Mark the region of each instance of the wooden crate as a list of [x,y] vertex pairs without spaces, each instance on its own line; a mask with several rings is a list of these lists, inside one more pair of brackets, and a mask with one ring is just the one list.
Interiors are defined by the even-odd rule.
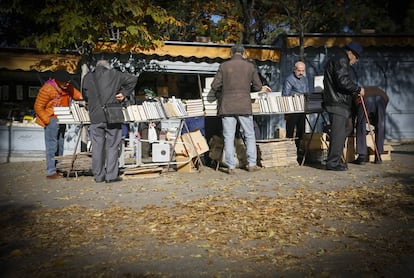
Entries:
[[[391,155],[392,149],[393,149],[391,145],[384,145],[384,152],[385,153],[381,154],[381,158],[383,161],[387,161],[391,160]],[[376,154],[375,156],[375,151],[372,147],[368,147],[368,152],[367,158],[366,160],[370,162],[374,162],[375,160]]]
[[197,170],[195,163],[195,159],[198,159],[196,158],[191,158],[187,156],[181,155],[176,155],[176,162],[177,162],[176,166],[177,172],[183,173],[187,173],[196,172]]
[[[310,150],[319,150],[328,149],[327,133],[314,133],[313,135],[310,133],[305,133],[302,138],[301,143],[301,149],[305,150],[309,149]],[[309,143],[311,136],[312,136],[312,140]]]

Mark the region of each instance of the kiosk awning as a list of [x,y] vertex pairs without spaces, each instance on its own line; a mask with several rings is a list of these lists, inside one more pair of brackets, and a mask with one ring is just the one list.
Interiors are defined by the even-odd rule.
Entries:
[[[174,42],[168,41],[160,47],[148,49],[123,45],[118,45],[117,43],[103,42],[98,43],[94,49],[94,53],[126,53],[139,54],[155,58],[157,57],[162,60],[179,60],[192,61],[219,62],[230,58],[230,49],[232,45],[225,45],[210,43],[194,43]],[[274,48],[262,46],[245,46],[247,57],[260,61],[271,61],[276,62],[280,60],[281,52]]]
[[79,55],[67,54],[44,54],[24,52],[24,53],[17,52],[1,51],[0,54],[0,69],[14,70],[31,71],[45,72],[46,71],[55,71],[60,69],[64,69],[70,73],[75,73],[77,69],[78,64],[80,57]]
[[[391,47],[395,46],[402,47],[410,47],[414,46],[414,35],[389,35],[367,34],[356,36],[346,36],[323,34],[305,34],[304,39],[304,47],[332,47],[336,46],[341,47],[345,46],[348,43],[353,40],[357,41],[365,47]],[[286,37],[286,47],[289,48],[299,47],[299,37],[296,35],[290,35]]]

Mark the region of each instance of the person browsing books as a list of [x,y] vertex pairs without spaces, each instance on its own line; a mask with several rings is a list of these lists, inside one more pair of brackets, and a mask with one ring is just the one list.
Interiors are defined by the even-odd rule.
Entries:
[[46,177],[49,179],[58,179],[63,177],[63,175],[57,172],[55,156],[62,156],[64,149],[64,139],[66,128],[66,124],[59,124],[57,117],[54,113],[54,107],[69,107],[71,100],[82,100],[83,98],[81,92],[71,85],[71,75],[66,70],[59,70],[54,74],[54,78],[51,78],[45,82],[39,90],[34,106],[34,110],[36,114],[36,123],[44,128],[45,147],[46,159]]
[[211,90],[217,97],[219,101],[218,110],[218,114],[222,121],[224,141],[224,150],[225,162],[227,165],[229,174],[234,174],[236,165],[235,158],[235,151],[234,142],[237,124],[238,122],[243,130],[245,140],[247,159],[247,171],[251,172],[261,170],[257,165],[257,152],[252,110],[251,96],[250,94],[251,90],[256,91],[270,91],[270,88],[263,86],[255,65],[244,58],[245,48],[241,45],[237,44],[232,46],[231,51],[231,59],[221,64],[215,76],[211,85]]

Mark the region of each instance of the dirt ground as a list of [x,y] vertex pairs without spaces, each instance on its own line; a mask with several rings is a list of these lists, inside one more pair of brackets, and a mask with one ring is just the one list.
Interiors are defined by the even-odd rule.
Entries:
[[326,171],[319,165],[268,168],[252,173],[238,169],[233,177],[205,166],[199,172],[189,173],[168,172],[154,178],[141,178],[137,175],[124,177],[124,181],[110,184],[94,182],[91,176],[72,177],[59,180],[46,180],[44,161],[0,164],[0,277],[319,277],[413,277],[414,270],[414,144],[394,144],[391,159],[382,164],[350,165],[347,172]]

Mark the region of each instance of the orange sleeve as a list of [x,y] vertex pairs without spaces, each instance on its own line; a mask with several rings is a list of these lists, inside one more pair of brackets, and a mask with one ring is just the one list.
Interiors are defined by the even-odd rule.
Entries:
[[71,97],[75,100],[83,100],[83,96],[82,94],[79,90],[72,86],[70,86],[70,89],[69,87]]
[[43,127],[49,124],[50,120],[49,118],[53,115],[53,105],[51,104],[54,100],[54,92],[50,90],[55,90],[51,87],[46,84],[40,88],[37,96],[35,101],[34,108],[36,115],[36,122]]

